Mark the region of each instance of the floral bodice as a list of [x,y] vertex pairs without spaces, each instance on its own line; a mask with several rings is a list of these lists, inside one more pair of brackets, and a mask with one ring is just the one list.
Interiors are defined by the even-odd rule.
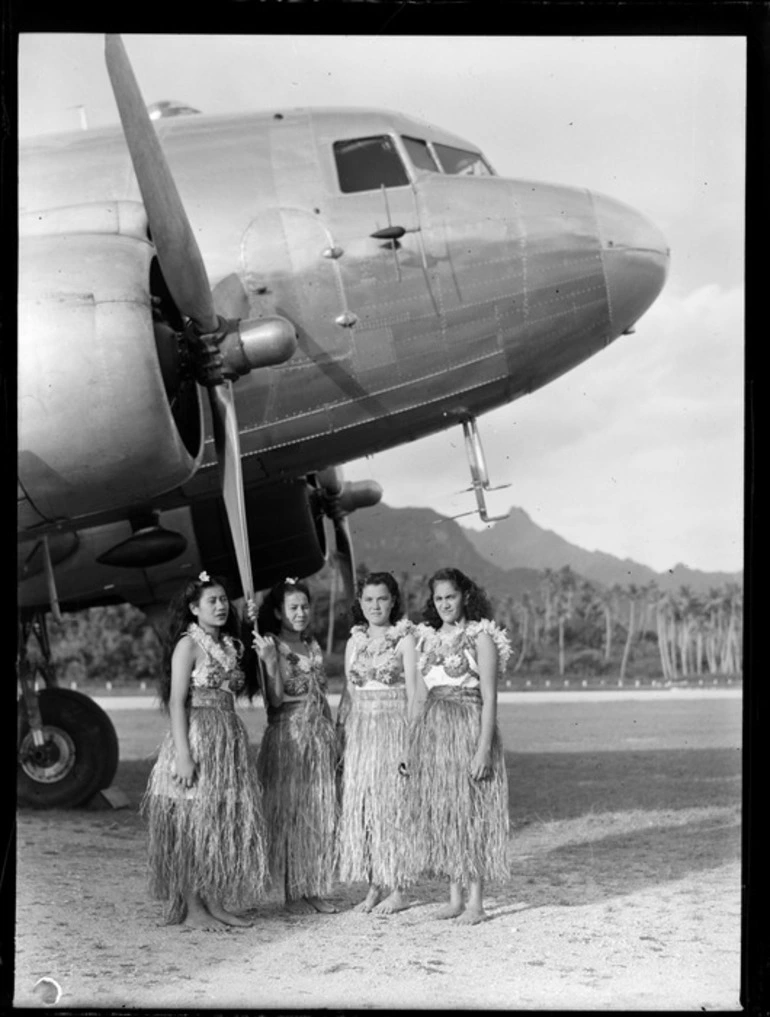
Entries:
[[347,676],[351,684],[358,688],[380,689],[405,685],[403,662],[397,650],[400,641],[407,635],[413,632],[414,626],[406,619],[402,619],[388,629],[382,638],[370,639],[368,635],[368,626],[364,625],[353,626],[350,637],[352,650]]
[[419,667],[420,674],[428,688],[440,685],[468,688],[478,688],[480,684],[477,656],[477,638],[480,633],[485,632],[490,635],[496,645],[498,678],[504,673],[507,660],[511,652],[510,642],[505,632],[493,622],[486,620],[462,623],[447,633],[422,623],[416,630]]
[[317,641],[313,639],[306,644],[308,655],[298,654],[286,643],[276,637],[280,672],[283,684],[284,694],[291,697],[299,697],[306,696],[310,689],[311,683],[315,683],[321,691],[325,693],[327,682],[322,653]]
[[222,689],[236,694],[242,690],[244,683],[244,674],[239,665],[239,661],[243,648],[239,641],[224,633],[218,642],[197,624],[191,623],[185,632],[205,654],[196,661],[191,676],[190,688]]

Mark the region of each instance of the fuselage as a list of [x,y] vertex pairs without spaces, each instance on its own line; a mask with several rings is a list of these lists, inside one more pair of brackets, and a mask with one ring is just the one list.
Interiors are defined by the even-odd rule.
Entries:
[[[368,110],[301,109],[232,117],[186,116],[157,121],[156,128],[196,236],[212,286],[235,272],[246,291],[250,317],[280,313],[297,326],[299,350],[285,365],[257,370],[235,383],[246,487],[304,474],[419,438],[533,391],[586,359],[632,326],[658,295],[667,273],[668,249],[659,231],[632,208],[587,190],[498,177],[474,145],[444,131],[396,113]],[[118,202],[141,202],[124,138],[117,128],[44,138],[20,146],[20,233],[39,213]],[[210,433],[201,464],[190,481],[160,495],[157,504],[168,509],[217,490],[216,466]]]

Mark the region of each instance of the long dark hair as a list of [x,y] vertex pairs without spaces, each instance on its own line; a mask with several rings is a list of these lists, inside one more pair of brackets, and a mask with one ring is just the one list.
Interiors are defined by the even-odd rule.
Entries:
[[370,572],[357,581],[356,596],[351,608],[351,614],[355,625],[368,625],[362,610],[359,600],[363,593],[365,587],[370,586],[385,585],[394,601],[388,618],[391,626],[401,618],[403,613],[400,590],[397,581],[389,572]]
[[[244,643],[241,623],[232,605],[227,581],[222,576],[210,576],[204,572],[197,577],[188,581],[170,602],[166,632],[163,644],[162,664],[159,686],[160,699],[164,707],[168,705],[171,687],[171,662],[174,650],[181,637],[185,634],[189,625],[197,622],[197,617],[191,612],[191,607],[198,604],[203,593],[206,589],[217,586],[223,589],[228,597],[229,607],[227,618],[221,628],[221,632],[233,638],[240,658],[244,653]],[[253,682],[248,675],[244,691],[250,698],[257,689],[255,674]]]
[[463,598],[463,617],[469,621],[476,621],[493,618],[493,610],[487,595],[481,587],[459,570],[453,567],[447,567],[438,570],[428,581],[429,589],[429,597],[423,611],[423,620],[437,630],[443,623],[438,613],[433,600],[434,591],[437,583],[443,581],[449,582],[459,590]]
[[269,634],[279,635],[281,628],[281,621],[276,616],[276,612],[281,613],[285,599],[288,594],[297,592],[304,593],[311,604],[312,600],[308,586],[302,580],[285,579],[272,587],[259,607],[257,617],[257,628],[260,635]]

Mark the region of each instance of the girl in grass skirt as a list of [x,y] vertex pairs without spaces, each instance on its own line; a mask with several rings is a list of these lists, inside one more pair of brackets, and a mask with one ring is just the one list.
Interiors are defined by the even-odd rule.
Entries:
[[[483,882],[507,877],[508,789],[503,751],[496,720],[496,686],[511,650],[507,635],[491,621],[492,610],[484,592],[458,569],[441,569],[429,580],[430,596],[424,612],[425,623],[417,628],[418,674],[418,713],[411,734],[407,768],[414,868],[429,875],[449,877],[449,904],[437,913],[437,918],[456,918],[459,923],[474,924],[486,918],[483,908]],[[467,907],[463,897],[463,884],[468,886]]]
[[329,705],[325,695],[326,679],[320,647],[308,632],[310,617],[310,593],[305,583],[288,578],[271,589],[259,609],[253,643],[265,667],[268,722],[258,753],[258,774],[264,790],[264,806],[268,836],[269,869],[274,880],[282,889],[287,909],[295,913],[333,913],[337,909],[323,897],[331,891],[334,868],[334,843],[336,820],[336,740]]
[[235,710],[235,696],[242,692],[253,694],[239,665],[244,646],[237,637],[239,626],[222,581],[203,573],[186,585],[172,606],[160,688],[162,702],[170,715],[171,729],[162,743],[141,805],[149,826],[149,862],[153,895],[169,902],[167,924],[182,924],[212,930],[252,924],[225,907],[252,905],[262,894],[266,873],[265,837],[260,788],[250,759],[247,733]]
[[[413,699],[416,677],[416,654],[411,622],[402,618],[400,594],[397,582],[389,572],[370,573],[359,582],[358,597],[352,608],[355,622],[345,652],[346,685],[340,703],[337,724],[344,747],[338,851],[338,875],[343,882],[369,881],[368,894],[355,910],[388,914],[407,907],[403,893],[408,861],[406,787],[398,768],[405,758],[408,712]],[[381,901],[383,885],[392,891]]]

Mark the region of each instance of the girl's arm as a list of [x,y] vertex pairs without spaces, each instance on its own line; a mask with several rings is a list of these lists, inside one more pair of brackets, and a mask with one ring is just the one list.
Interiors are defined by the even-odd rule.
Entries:
[[413,705],[417,691],[418,683],[423,684],[417,673],[417,654],[415,640],[413,634],[408,634],[400,641],[400,652],[403,665],[406,689],[407,707],[407,718],[412,719]]
[[491,776],[491,749],[496,720],[497,702],[497,649],[491,636],[485,632],[479,632],[476,645],[482,703],[481,728],[476,753],[471,763],[470,774],[473,779],[483,779]]
[[349,671],[352,661],[354,648],[352,639],[349,639],[346,645],[344,659],[344,683],[337,714],[337,726],[344,725],[351,708],[351,698],[348,681],[349,681]]
[[422,711],[428,695],[428,688],[423,678],[418,669],[416,670],[415,689],[411,707],[411,714],[408,713],[408,721],[411,723],[417,719]]
[[281,675],[279,657],[277,644],[273,636],[269,634],[262,636],[254,629],[254,645],[257,653],[264,666],[266,681],[265,695],[267,704],[275,708],[282,704],[284,695],[283,681]]
[[196,653],[195,645],[190,637],[185,635],[179,640],[172,654],[171,669],[171,686],[169,700],[169,708],[172,736],[176,753],[174,767],[176,779],[185,787],[189,787],[193,784],[195,775],[195,765],[190,750],[188,735],[188,721],[186,705],[192,671],[195,663]]

